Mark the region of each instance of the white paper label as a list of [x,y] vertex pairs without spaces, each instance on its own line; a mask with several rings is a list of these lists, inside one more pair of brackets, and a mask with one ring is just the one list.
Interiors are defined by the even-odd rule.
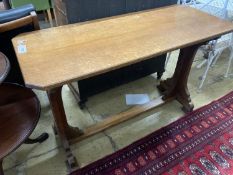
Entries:
[[22,44],[18,45],[18,53],[22,53],[20,54],[25,53],[27,52],[27,50],[26,45]]
[[129,105],[141,105],[149,102],[150,100],[149,96],[147,95],[149,94],[126,94],[126,104]]

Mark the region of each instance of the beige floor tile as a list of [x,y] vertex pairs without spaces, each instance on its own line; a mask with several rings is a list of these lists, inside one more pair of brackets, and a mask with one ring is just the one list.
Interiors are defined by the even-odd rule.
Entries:
[[72,145],[72,149],[74,154],[77,158],[77,160],[80,166],[82,167],[105,156],[106,155],[113,153],[114,150],[109,140],[105,135],[104,133],[99,133],[76,144]]
[[52,175],[50,174],[59,175],[64,175],[68,173],[66,168],[64,160],[65,160],[65,156],[64,152],[62,148],[59,149],[51,150],[46,154],[45,154],[42,156],[35,156],[31,158],[26,161],[26,165],[25,174],[30,175]]
[[117,149],[120,149],[145,136],[176,120],[182,116],[183,116],[183,112],[180,108],[180,106],[177,102],[173,101],[168,103],[163,106],[141,115],[135,118],[123,123],[109,129],[106,132],[114,141],[117,147]]
[[101,120],[109,116],[110,115],[118,113],[127,109],[131,107],[126,105],[125,96],[127,94],[140,94],[144,93],[148,94],[151,99],[155,98],[155,97],[159,96],[158,91],[155,91],[156,87],[156,86],[158,82],[156,78],[152,76],[149,76],[144,78],[121,86],[94,96],[90,98],[89,99],[86,105],[89,111],[95,119],[97,121]]
[[16,169],[14,168],[10,169],[8,169],[4,171],[4,174],[7,175],[16,175],[17,173]]
[[63,93],[64,105],[68,121],[71,125],[76,126],[80,128],[85,128],[85,127],[90,125],[94,122],[92,118],[87,110],[80,110],[80,109],[76,100],[71,92],[68,87],[69,86],[64,86],[63,89]]
[[10,155],[5,158],[4,157],[3,165],[4,169],[8,170],[9,169],[10,169],[16,165],[15,155],[13,154]]

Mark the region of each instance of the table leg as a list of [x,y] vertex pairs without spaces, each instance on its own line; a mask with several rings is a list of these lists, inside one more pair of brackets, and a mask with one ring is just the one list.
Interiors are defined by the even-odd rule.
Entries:
[[189,75],[194,58],[198,49],[202,44],[197,44],[192,46],[191,46],[181,49],[174,74],[172,78],[168,78],[167,80],[161,81],[159,86],[158,87],[160,91],[164,94],[163,98],[164,100],[169,98],[174,97],[183,105],[183,108],[182,108],[185,112],[189,112],[193,110],[194,106],[191,100],[187,85]]
[[62,86],[60,87],[54,88],[50,90],[47,92],[52,110],[55,122],[55,126],[61,140],[67,156],[67,161],[69,168],[72,168],[76,166],[76,160],[71,151],[70,148],[68,140],[69,139],[75,138],[83,134],[83,132],[78,128],[73,127],[68,124],[64,108],[62,98]]

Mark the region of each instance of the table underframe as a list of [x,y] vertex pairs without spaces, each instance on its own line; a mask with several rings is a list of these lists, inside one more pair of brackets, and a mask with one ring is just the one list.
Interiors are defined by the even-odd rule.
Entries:
[[66,153],[68,169],[71,170],[77,167],[77,161],[70,148],[70,145],[104,130],[108,129],[108,128],[130,119],[154,108],[162,105],[174,99],[178,101],[182,104],[182,108],[185,112],[189,112],[193,110],[194,106],[191,100],[187,85],[189,75],[194,58],[198,49],[203,43],[197,44],[180,49],[180,52],[175,71],[172,77],[160,82],[160,85],[158,85],[158,88],[162,94],[162,96],[143,105],[139,105],[131,108],[128,110],[112,116],[100,122],[89,127],[84,129],[83,131],[76,127],[73,127],[68,124],[63,104],[62,95],[62,86],[51,89],[47,91],[55,122],[55,127],[60,138]]

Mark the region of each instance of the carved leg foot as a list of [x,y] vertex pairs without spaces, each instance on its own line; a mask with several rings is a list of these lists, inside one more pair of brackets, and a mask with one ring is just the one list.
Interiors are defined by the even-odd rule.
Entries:
[[193,103],[187,104],[189,105],[185,104],[187,105],[181,107],[181,109],[185,112],[183,113],[188,113],[193,111],[194,107]]
[[[67,136],[68,139],[72,139],[82,135],[83,133],[83,131],[76,127],[68,126],[70,127],[66,128],[66,132]],[[55,125],[53,125],[53,130],[55,135],[58,135],[58,131]]]
[[161,81],[159,85],[157,87],[160,92],[165,95],[168,90],[172,89],[172,85],[174,85],[172,82],[172,78],[168,78],[168,79]]
[[76,158],[73,154],[70,148],[68,141],[63,141],[63,146],[65,150],[66,157],[66,161],[65,162],[68,170],[70,173],[73,169],[78,167],[78,164]]
[[76,157],[74,156],[73,155],[71,152],[66,152],[66,159],[67,157],[66,161],[66,165],[69,172],[73,171],[71,170],[78,167],[78,165]]
[[77,127],[68,126],[70,127],[66,128],[66,132],[68,140],[70,140],[78,137],[82,135],[83,135],[83,131],[81,130]]
[[181,95],[177,95],[176,97],[177,101],[179,101],[182,105],[182,109],[185,113],[189,113],[189,112],[193,111],[194,107],[194,106],[191,100],[190,96],[182,97]]
[[183,90],[181,89],[183,89],[181,86],[175,95],[175,97],[177,100],[182,106],[182,110],[186,113],[193,111],[194,107],[194,106],[190,97],[190,95],[188,91],[188,88],[186,88]]
[[169,98],[174,97],[182,104],[182,108],[185,112],[189,112],[193,110],[194,106],[191,101],[191,100],[187,85],[189,74],[191,69],[192,63],[196,54],[197,50],[201,44],[197,44],[197,45],[190,46],[186,48],[181,49],[180,52],[178,60],[174,74],[172,77],[164,81],[161,81],[159,87],[158,85],[158,89],[163,93],[163,100],[165,100]]
[[165,83],[165,81],[161,81],[159,85],[157,87],[159,91],[163,94],[164,94],[164,93],[167,89],[167,87]]
[[49,137],[48,133],[42,133],[40,136],[34,139],[31,139],[29,138],[23,143],[28,144],[41,143],[48,139]]

